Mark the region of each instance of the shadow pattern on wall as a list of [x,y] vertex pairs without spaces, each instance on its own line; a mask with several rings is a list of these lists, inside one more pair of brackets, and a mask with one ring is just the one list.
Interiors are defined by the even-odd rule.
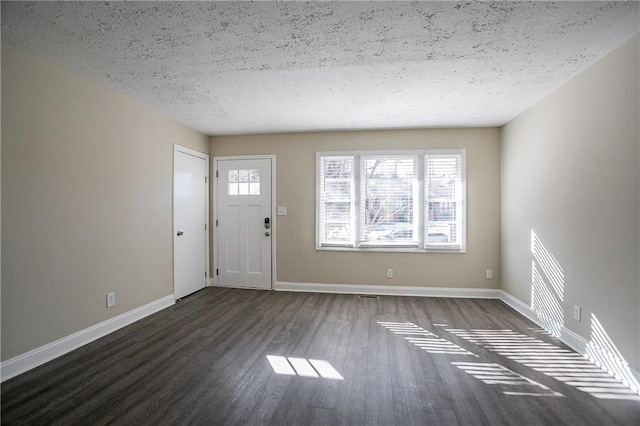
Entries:
[[[536,349],[545,351],[544,356],[553,356],[545,366],[545,360],[532,358],[520,358],[526,364],[564,382],[575,386],[600,398],[637,399],[640,388],[624,358],[597,317],[591,313],[591,336],[586,348],[586,357],[559,349],[548,352],[548,348],[544,348],[543,342],[534,342],[525,336],[509,336],[511,343],[532,351],[529,356],[534,356]],[[545,245],[534,229],[531,229],[531,239],[530,244],[532,257],[531,278],[531,307],[537,316],[538,324],[552,336],[560,338],[565,325],[563,306],[565,299],[565,272],[556,258]],[[504,352],[505,348],[498,345],[499,340],[490,340],[488,335],[466,335],[465,337],[481,344],[488,344],[490,349]],[[563,365],[553,366],[548,364],[554,360]],[[606,378],[600,373],[607,372]]]

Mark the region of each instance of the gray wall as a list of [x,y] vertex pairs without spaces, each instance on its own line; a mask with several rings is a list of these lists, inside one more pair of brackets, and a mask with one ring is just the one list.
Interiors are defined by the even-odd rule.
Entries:
[[[2,48],[2,206],[2,361],[13,357],[173,293],[172,270],[172,172],[173,144],[177,143],[207,153],[208,137],[38,58],[3,43]],[[116,292],[116,306],[106,310],[105,295],[111,291]]]
[[[638,371],[640,364],[640,259],[639,104],[639,49],[637,36],[561,87],[503,128],[502,141],[502,289],[529,305],[532,297],[532,261],[538,270],[551,297],[540,308],[556,316],[561,324],[589,341],[592,336],[592,315],[596,317],[631,366]],[[532,229],[562,272],[562,279],[558,280],[536,259],[531,249]],[[582,322],[572,320],[573,304],[582,306]],[[552,288],[560,280],[563,290]]]

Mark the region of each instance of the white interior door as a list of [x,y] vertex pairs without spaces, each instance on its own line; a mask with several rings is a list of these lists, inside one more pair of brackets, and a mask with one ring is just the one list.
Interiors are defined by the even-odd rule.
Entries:
[[216,191],[216,281],[218,286],[241,287],[267,289],[271,288],[272,241],[273,225],[271,214],[272,209],[271,178],[272,158],[252,158],[250,159],[216,159],[217,176]]
[[174,276],[174,295],[176,300],[206,287],[208,273],[208,239],[207,235],[208,219],[208,155],[184,148],[176,145],[174,149]]

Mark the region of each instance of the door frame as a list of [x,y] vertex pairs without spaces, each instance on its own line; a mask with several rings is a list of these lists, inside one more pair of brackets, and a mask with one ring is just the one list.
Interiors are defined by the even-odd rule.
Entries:
[[205,266],[206,270],[205,287],[210,286],[211,280],[210,257],[210,193],[211,189],[210,180],[210,168],[209,155],[174,143],[173,158],[173,171],[172,210],[172,220],[173,224],[172,237],[172,246],[173,290],[175,299],[175,287],[176,277],[175,258],[177,231],[176,216],[175,212],[176,192],[176,156],[180,153],[189,155],[206,160],[206,168],[205,213],[205,228],[207,232],[205,232]]
[[[213,164],[213,175],[215,180],[215,184],[210,186],[213,190],[212,205],[211,213],[212,217],[211,223],[215,224],[218,217],[217,181],[218,161],[225,161],[267,159],[271,160],[271,278],[271,284],[269,290],[273,290],[276,276],[276,238],[277,234],[276,205],[276,155],[267,155],[226,156],[213,157],[212,166]],[[217,255],[218,251],[217,226],[211,227],[213,236],[213,271],[218,270],[218,260]],[[218,286],[218,277],[216,273],[212,273],[212,278],[213,286]]]

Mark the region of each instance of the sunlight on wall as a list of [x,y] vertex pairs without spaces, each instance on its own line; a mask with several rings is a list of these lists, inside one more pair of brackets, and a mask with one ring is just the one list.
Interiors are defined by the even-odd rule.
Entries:
[[267,355],[267,359],[275,373],[280,375],[299,376],[303,377],[320,378],[338,380],[343,380],[343,378],[333,366],[326,360],[307,359],[303,358],[278,356],[272,355]]
[[561,301],[564,300],[564,272],[559,263],[538,237],[533,228],[531,231],[531,251],[535,260],[548,279],[556,294]]
[[[591,320],[591,339],[586,348],[586,356],[596,364],[590,364],[589,371],[593,371],[594,367],[607,372],[607,380],[603,381],[598,379],[599,375],[571,381],[580,389],[600,398],[635,399],[637,395],[628,395],[630,391],[635,394],[640,393],[640,387],[631,372],[626,362],[596,316],[592,313]],[[539,324],[553,336],[560,337],[564,326],[564,312],[562,306],[565,293],[564,271],[557,260],[547,248],[533,229],[531,229],[532,276],[531,299],[531,308],[536,313]],[[561,352],[565,358],[570,355]],[[581,374],[585,371],[580,371],[576,374]],[[611,385],[611,379],[616,383]]]
[[579,354],[533,337],[510,330],[480,330],[445,329],[446,331],[512,360],[598,398],[607,399],[621,399],[640,400],[640,396],[625,383],[600,368],[595,364]]
[[499,364],[493,363],[484,363],[452,362],[451,364],[457,367],[488,385],[496,385],[500,387],[503,394],[517,396],[539,396],[564,397],[561,393],[555,392],[546,386],[519,374]]
[[378,321],[378,324],[386,328],[395,334],[403,336],[407,340],[416,346],[432,354],[468,355],[477,357],[478,356],[412,323],[408,322],[384,322]]
[[564,314],[561,303],[564,299],[564,274],[563,270],[555,258],[544,245],[532,228],[531,233],[532,271],[531,302],[531,309],[536,313],[539,323],[554,336],[559,337],[564,323]]
[[596,316],[592,313],[591,318],[591,338],[586,348],[586,356],[590,359],[597,365],[612,375],[636,393],[640,392],[640,388],[627,363],[613,342]]

